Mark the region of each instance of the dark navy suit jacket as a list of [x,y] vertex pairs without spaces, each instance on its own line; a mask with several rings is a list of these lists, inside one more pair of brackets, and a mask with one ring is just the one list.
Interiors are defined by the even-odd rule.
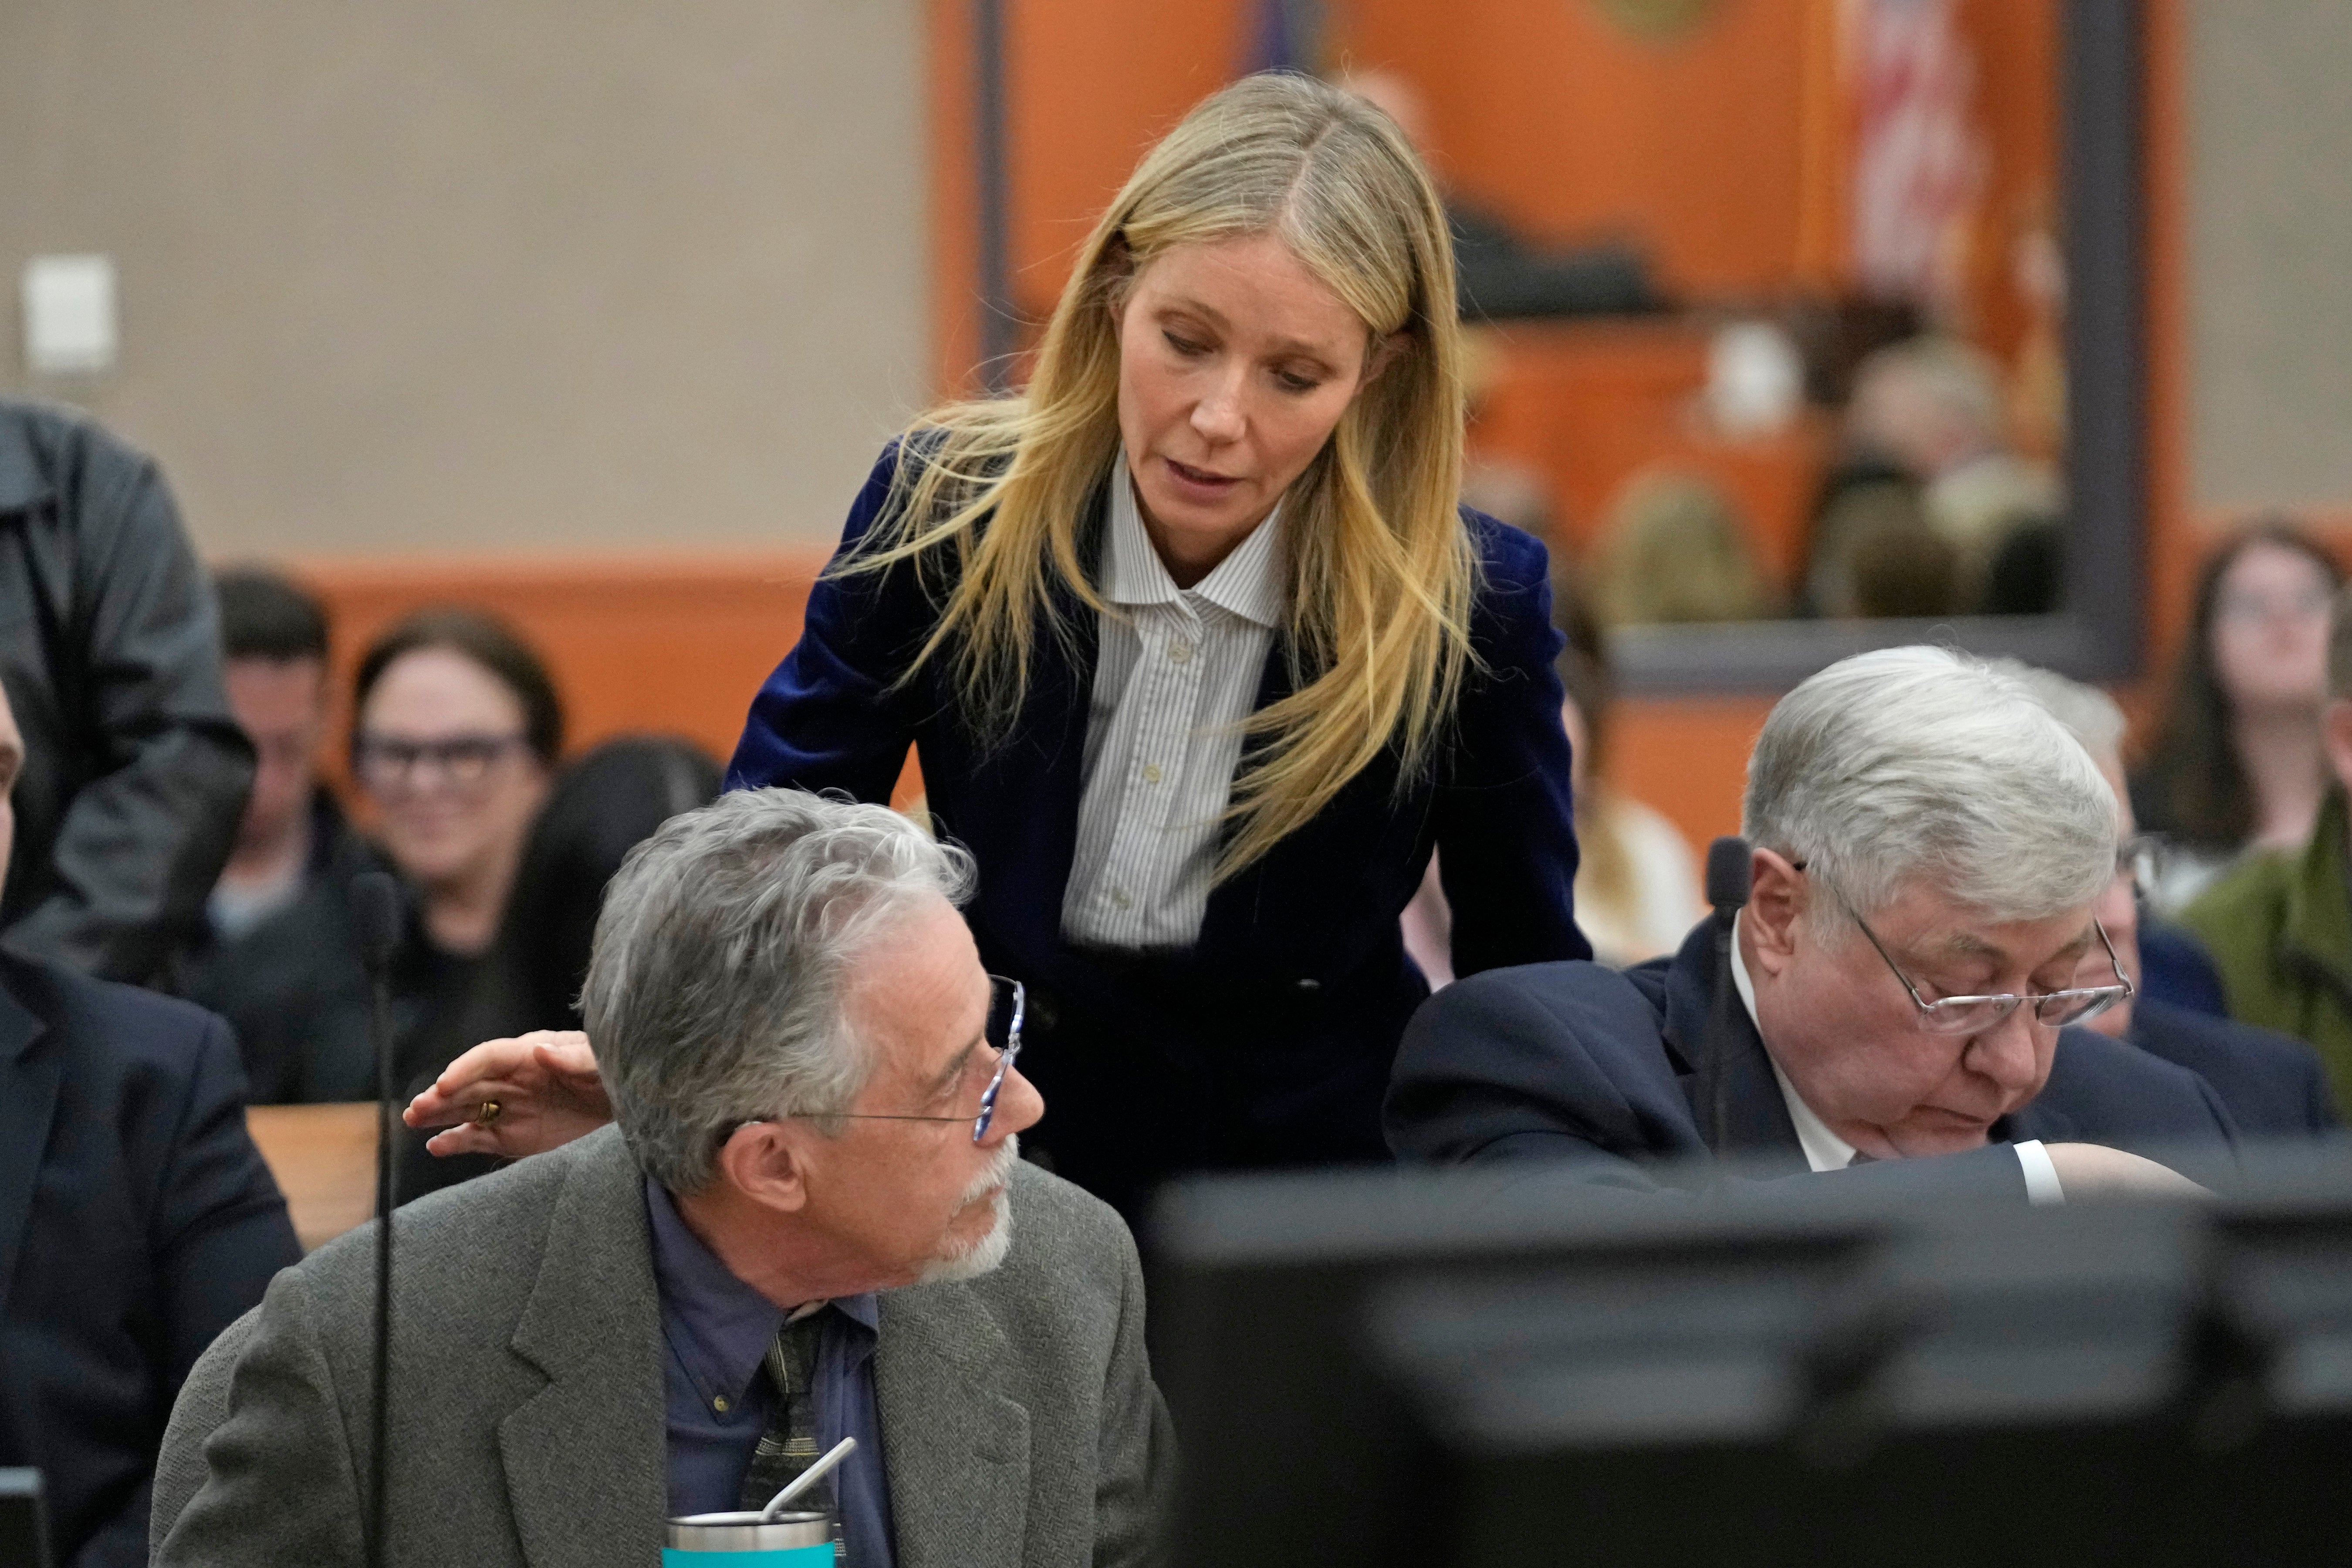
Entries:
[[2289,1036],[2141,996],[2135,1004],[2126,1039],[2144,1050],[2199,1074],[2215,1089],[2245,1137],[2307,1137],[2333,1132],[2341,1126],[2323,1064],[2310,1045]]
[[[1386,1115],[1388,1136],[1400,1157],[1454,1163],[1520,1159],[1555,1161],[1559,1173],[1596,1184],[1650,1191],[1678,1177],[1658,1167],[1728,1152],[1762,1178],[1810,1171],[1759,1033],[1735,995],[1725,1012],[1722,1059],[1730,1110],[1724,1148],[1710,1148],[1709,1021],[1717,989],[1733,984],[1717,962],[1712,919],[1696,928],[1677,953],[1620,973],[1592,963],[1556,963],[1493,973],[1438,992],[1412,1020],[1402,1044]],[[2033,1101],[1994,1125],[1988,1148],[1934,1159],[1876,1162],[1840,1173],[1839,1179],[1925,1191],[2025,1194],[2021,1169],[2007,1143],[2030,1140],[2099,1142],[2179,1163],[2181,1150],[2204,1151],[2208,1163],[2189,1173],[2208,1179],[2231,1159],[2238,1131],[2214,1089],[2194,1073],[2083,1028],[2061,1030],[2050,1079]]]
[[[1129,1207],[1128,1186],[1181,1168],[1384,1159],[1378,1113],[1398,1037],[1427,986],[1403,952],[1397,919],[1440,847],[1457,973],[1589,954],[1570,903],[1577,858],[1544,548],[1524,533],[1465,510],[1486,577],[1472,611],[1476,657],[1434,776],[1402,780],[1392,754],[1360,773],[1315,818],[1212,894],[1195,948],[1153,958],[1082,952],[1062,940],[1061,911],[1076,842],[1086,734],[1097,660],[1096,616],[1065,589],[1061,602],[1075,634],[1066,644],[1040,626],[1025,701],[1008,742],[992,747],[974,738],[942,659],[893,689],[939,615],[937,592],[910,566],[870,577],[821,580],[810,598],[802,638],[759,693],[729,773],[730,787],[787,784],[887,801],[911,742],[940,831],[973,852],[981,880],[967,914],[988,967],[1026,982],[1033,997],[1023,1067],[1046,1094],[1049,1115],[1032,1140],[1051,1151],[1062,1173]],[[896,448],[878,464],[848,518],[841,549],[854,549],[886,503]],[[1255,697],[1260,709],[1294,690],[1288,647],[1277,637]],[[1083,560],[1097,554],[1104,510],[1098,497],[1081,544]]]
[[258,1303],[272,1275],[301,1256],[281,1196],[244,1127],[244,1083],[234,1040],[220,1020],[189,1005],[37,962],[0,954],[0,1463],[44,1469],[61,1561],[84,1568],[147,1563],[150,1479],[173,1402],[190,1366],[222,1328]]

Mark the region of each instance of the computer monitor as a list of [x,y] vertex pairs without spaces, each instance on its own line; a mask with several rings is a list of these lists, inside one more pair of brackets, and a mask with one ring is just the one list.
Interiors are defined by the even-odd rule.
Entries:
[[46,1526],[41,1473],[35,1468],[0,1468],[0,1568],[52,1568]]
[[1618,1194],[1530,1174],[1401,1173],[1195,1180],[1165,1194],[1150,1231],[1152,1361],[1179,1426],[1183,1478],[1176,1559],[1192,1568],[1563,1563],[1920,1564],[2098,1559],[2143,1565],[2328,1560],[2345,1549],[2338,1487],[2352,1455],[2352,1177],[2339,1155],[2275,1172],[2214,1204],[2005,1205],[1874,1202],[1832,1180],[1709,1200]]

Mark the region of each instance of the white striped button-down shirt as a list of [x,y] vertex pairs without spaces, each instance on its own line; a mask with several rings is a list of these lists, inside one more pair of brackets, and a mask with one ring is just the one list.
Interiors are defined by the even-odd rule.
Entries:
[[1224,810],[1268,652],[1286,609],[1278,535],[1279,508],[1192,589],[1178,589],[1146,533],[1123,456],[1112,473],[1101,592],[1121,614],[1100,616],[1098,661],[1087,731],[1076,850],[1062,911],[1062,933],[1079,945],[1123,950],[1189,948],[1200,933]]

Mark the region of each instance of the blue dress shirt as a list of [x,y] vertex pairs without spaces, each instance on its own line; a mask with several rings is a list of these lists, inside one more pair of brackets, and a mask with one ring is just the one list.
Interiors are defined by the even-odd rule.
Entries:
[[[735,1277],[684,1222],[666,1190],[648,1179],[646,1193],[664,1336],[669,1510],[672,1516],[736,1510],[751,1458],[769,1419],[774,1391],[761,1369],[767,1349],[789,1314]],[[877,1321],[877,1299],[871,1292],[832,1300],[826,1307],[814,1376],[818,1440],[822,1450],[853,1436],[859,1447],[834,1474],[846,1563],[853,1568],[893,1568],[895,1558],[889,1501],[873,1372]]]

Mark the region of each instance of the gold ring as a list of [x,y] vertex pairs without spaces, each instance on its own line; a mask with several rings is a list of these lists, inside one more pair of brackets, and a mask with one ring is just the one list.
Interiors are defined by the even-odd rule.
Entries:
[[501,1103],[496,1100],[484,1100],[478,1108],[473,1119],[477,1126],[487,1129],[494,1126],[499,1120],[502,1110]]

